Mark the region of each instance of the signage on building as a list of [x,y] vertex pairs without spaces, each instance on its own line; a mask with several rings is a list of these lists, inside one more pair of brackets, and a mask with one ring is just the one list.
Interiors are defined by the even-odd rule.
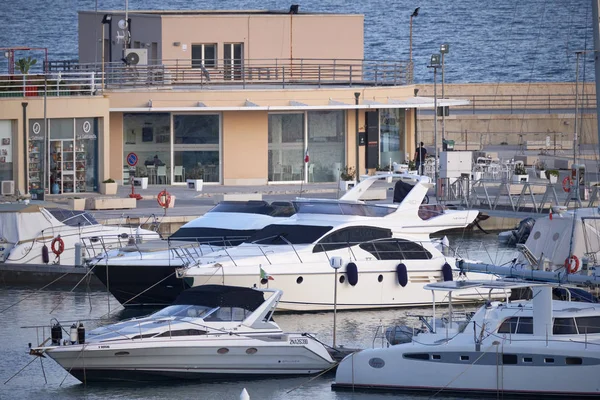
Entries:
[[137,154],[132,152],[128,154],[126,158],[127,162],[130,167],[135,167],[138,162],[138,156],[136,155]]

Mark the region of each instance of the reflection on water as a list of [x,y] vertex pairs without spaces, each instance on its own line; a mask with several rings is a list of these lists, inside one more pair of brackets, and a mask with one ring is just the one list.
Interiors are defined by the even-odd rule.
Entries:
[[[370,399],[391,398],[384,394],[335,393],[329,389],[334,376],[328,375],[311,380],[307,377],[297,378],[250,380],[201,384],[193,382],[175,382],[167,384],[106,384],[85,386],[69,375],[50,359],[38,359],[0,389],[0,399],[8,398],[3,393],[11,393],[10,398],[30,399],[58,398],[65,399],[152,399],[179,398],[238,399],[243,388],[247,389],[252,399]],[[0,288],[0,328],[0,379],[3,383],[33,359],[28,354],[28,342],[35,346],[49,336],[49,329],[20,328],[26,326],[49,326],[53,318],[63,321],[84,321],[87,331],[102,324],[149,313],[153,310],[123,310],[111,296],[101,291],[73,291],[69,289],[37,291],[33,288]],[[374,337],[377,327],[386,327],[403,323],[416,324],[416,319],[407,315],[416,313],[429,314],[430,308],[338,312],[336,339],[338,345],[354,348],[380,347],[383,340]],[[275,314],[275,320],[285,331],[308,332],[316,334],[318,339],[328,344],[332,343],[333,313],[308,313],[304,314]],[[473,259],[489,255],[496,258],[506,258],[506,249],[499,249],[494,235],[471,234],[467,236],[455,235],[450,237],[451,245],[458,245],[460,254]],[[44,384],[44,372],[49,383]],[[107,316],[109,308],[113,312]],[[412,396],[400,396],[408,399]]]

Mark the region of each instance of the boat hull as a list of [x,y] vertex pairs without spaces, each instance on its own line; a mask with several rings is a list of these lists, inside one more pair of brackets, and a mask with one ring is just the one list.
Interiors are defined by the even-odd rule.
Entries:
[[184,281],[176,277],[174,265],[145,265],[141,260],[139,264],[119,265],[105,265],[101,261],[92,267],[94,275],[108,288],[111,293],[122,305],[127,307],[142,306],[161,306],[170,305],[187,286]]
[[88,343],[82,352],[82,345],[62,346],[47,349],[46,353],[74,376],[83,382],[104,381],[141,381],[173,378],[207,380],[238,377],[265,377],[314,374],[331,367],[335,364],[322,346],[315,341],[299,334],[289,335],[274,334],[257,339],[233,335],[221,335],[208,339],[183,340],[163,338],[128,341],[128,343]]

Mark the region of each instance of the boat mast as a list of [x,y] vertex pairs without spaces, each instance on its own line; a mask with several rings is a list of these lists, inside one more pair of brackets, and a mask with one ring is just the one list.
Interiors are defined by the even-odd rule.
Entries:
[[[600,92],[600,61],[598,58],[600,50],[600,29],[599,10],[599,6],[600,0],[592,0],[593,35],[594,48],[595,70],[595,74],[596,94],[597,97]],[[597,121],[600,121],[600,102],[596,101],[596,105]],[[598,134],[599,146],[600,144],[600,124],[598,124]]]

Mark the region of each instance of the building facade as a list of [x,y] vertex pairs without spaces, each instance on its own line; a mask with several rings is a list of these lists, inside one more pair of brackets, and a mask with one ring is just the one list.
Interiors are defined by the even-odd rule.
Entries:
[[82,11],[79,15],[79,61],[75,64],[50,62],[44,75],[9,75],[0,77],[0,172],[2,180],[12,180],[21,192],[71,193],[96,191],[101,181],[110,178],[128,184],[131,174],[149,178],[149,184],[184,184],[189,179],[203,179],[206,184],[247,185],[284,182],[336,182],[347,166],[362,172],[369,168],[405,162],[415,148],[416,108],[433,108],[433,98],[415,97],[411,63],[396,61],[369,61],[363,59],[363,16],[353,15],[262,12],[178,12],[138,11],[127,14],[128,26],[123,11],[92,12]]

